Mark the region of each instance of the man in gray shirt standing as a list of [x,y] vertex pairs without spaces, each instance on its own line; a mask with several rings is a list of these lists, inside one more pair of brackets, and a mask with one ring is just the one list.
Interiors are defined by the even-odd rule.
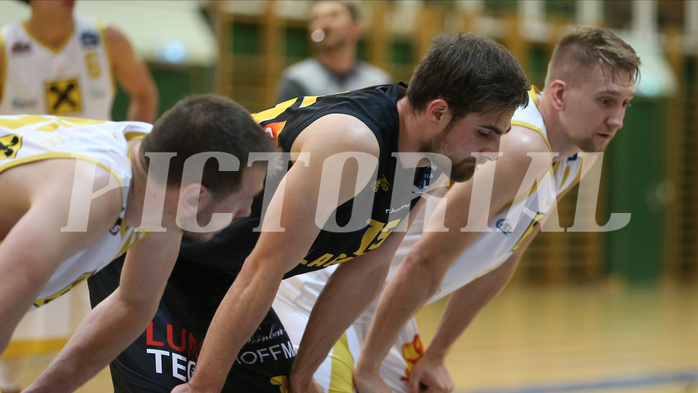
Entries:
[[280,83],[277,102],[282,102],[295,97],[324,95],[363,88],[368,86],[391,83],[391,78],[385,71],[364,62],[357,60],[356,55],[358,43],[362,30],[356,6],[349,1],[320,1],[313,4],[308,28],[314,56],[288,67],[284,72]]

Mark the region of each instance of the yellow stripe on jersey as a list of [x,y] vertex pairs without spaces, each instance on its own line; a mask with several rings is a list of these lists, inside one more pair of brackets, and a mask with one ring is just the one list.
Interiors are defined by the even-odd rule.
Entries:
[[[512,120],[511,124],[521,126],[532,130],[538,132],[542,136],[546,143],[548,147],[549,151],[553,152],[547,137],[543,131],[539,128],[527,122],[522,121],[518,120]],[[540,90],[536,87],[532,86],[530,90],[528,91],[529,97],[531,101],[535,105],[538,110],[539,108],[539,103],[538,94],[540,94]]]
[[[535,182],[530,191],[526,194],[515,197],[515,199],[506,204],[503,208],[507,208],[527,198],[534,193],[537,189],[542,178],[540,180]],[[555,162],[552,167],[549,168],[548,171],[551,177],[554,177],[554,174],[557,169],[559,162]]]
[[264,121],[273,119],[277,117],[285,111],[297,101],[297,97],[278,104],[274,107],[252,114],[252,117],[255,122],[260,123]]
[[4,127],[12,130],[16,130],[29,125],[34,125],[43,122],[48,122],[35,130],[40,131],[44,131],[51,132],[55,131],[60,127],[70,128],[78,126],[102,124],[108,123],[107,121],[101,120],[94,120],[81,118],[60,116],[44,115],[7,115],[0,119],[0,127]]
[[354,390],[353,382],[354,360],[349,348],[348,339],[345,331],[342,335],[333,348],[331,356],[331,374],[329,392],[353,392]]
[[118,90],[115,73],[112,67],[111,54],[109,50],[109,44],[107,40],[106,31],[106,27],[103,22],[100,18],[95,18],[95,22],[99,31],[103,44],[104,50],[110,73],[112,82],[113,92],[114,96]]
[[90,273],[85,273],[83,274],[69,285],[54,294],[44,298],[37,300],[33,303],[35,307],[40,307],[62,296],[84,281],[86,280],[94,274],[94,272]]
[[545,214],[539,213],[537,213],[535,218],[532,221],[519,240],[516,244],[512,247],[511,252],[515,252],[520,246],[525,239],[531,234],[535,226],[536,225],[541,221]]
[[[140,140],[144,138],[147,134],[140,132],[127,132],[123,134],[125,135],[124,136],[127,141],[136,140]],[[129,151],[129,159],[130,157],[130,149]]]
[[21,165],[44,160],[66,158],[84,160],[98,165],[109,171],[117,180],[121,188],[123,188],[123,183],[121,178],[109,167],[97,159],[77,153],[45,153],[14,160],[3,165],[0,165],[0,173],[13,167]]
[[538,94],[541,94],[540,90],[535,86],[532,86],[528,93],[531,100],[538,109],[539,109],[539,105]]
[[305,96],[300,106],[300,108],[303,108],[311,105],[316,102],[316,101],[318,97],[316,96]]

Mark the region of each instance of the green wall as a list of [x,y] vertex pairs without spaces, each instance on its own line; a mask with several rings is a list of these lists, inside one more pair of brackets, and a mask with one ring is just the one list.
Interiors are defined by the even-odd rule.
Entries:
[[665,145],[664,140],[665,115],[667,107],[666,101],[636,98],[627,112],[623,127],[610,145],[604,159],[604,165],[607,172],[607,213],[604,225],[610,212],[631,213],[631,219],[627,226],[619,230],[607,233],[607,270],[612,275],[624,278],[627,282],[654,282],[660,277],[663,246],[663,211],[652,195],[664,176]]
[[[206,93],[213,91],[213,78],[214,72],[213,67],[171,67],[155,65],[149,65],[151,73],[156,84],[159,94],[159,105],[158,116],[171,107],[182,98],[188,95]],[[129,98],[119,86],[112,110],[112,119],[116,121],[126,120]]]

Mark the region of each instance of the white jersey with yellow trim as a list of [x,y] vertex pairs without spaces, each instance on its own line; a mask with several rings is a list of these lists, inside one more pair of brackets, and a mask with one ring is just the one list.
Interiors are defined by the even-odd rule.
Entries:
[[113,100],[116,91],[111,68],[104,28],[98,19],[86,16],[74,16],[74,31],[59,48],[54,50],[40,41],[27,29],[26,22],[19,22],[3,27],[0,38],[3,48],[3,60],[0,66],[0,114],[47,114],[63,116],[72,116],[104,120],[110,120]]
[[0,116],[0,173],[13,167],[42,160],[62,158],[71,158],[103,167],[111,172],[122,192],[122,212],[110,231],[92,247],[78,253],[60,265],[41,292],[32,308],[38,307],[60,296],[82,281],[98,271],[124,252],[137,241],[145,236],[145,232],[137,232],[131,227],[126,227],[123,221],[132,174],[128,144],[129,140],[141,138],[150,132],[152,125],[139,122],[121,122],[99,121],[44,115],[25,115],[23,116]]
[[[482,232],[458,259],[452,264],[435,296],[430,299],[429,304],[447,295],[499,266],[506,261],[543,217],[547,213],[555,206],[558,196],[574,184],[581,174],[583,157],[581,153],[556,161],[548,172],[528,195],[512,202],[510,206],[498,212],[488,223],[491,232]],[[524,127],[539,133],[544,139],[550,150],[546,127],[538,107],[540,93],[534,86],[529,92],[530,98],[528,106],[517,110],[512,119],[512,125]]]

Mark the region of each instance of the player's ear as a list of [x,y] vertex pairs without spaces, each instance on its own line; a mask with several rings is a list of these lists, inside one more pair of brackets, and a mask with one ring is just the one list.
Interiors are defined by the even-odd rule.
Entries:
[[430,120],[436,122],[443,122],[445,119],[447,125],[450,120],[451,115],[448,103],[444,99],[440,98],[434,100],[428,105],[427,110],[427,115]]
[[563,81],[558,79],[553,81],[548,87],[554,108],[559,111],[564,110],[566,101],[567,94],[569,87],[567,83]]
[[178,209],[182,209],[178,212],[186,216],[195,216],[200,206],[206,206],[211,202],[212,194],[203,184],[197,183],[191,183],[180,188]]

